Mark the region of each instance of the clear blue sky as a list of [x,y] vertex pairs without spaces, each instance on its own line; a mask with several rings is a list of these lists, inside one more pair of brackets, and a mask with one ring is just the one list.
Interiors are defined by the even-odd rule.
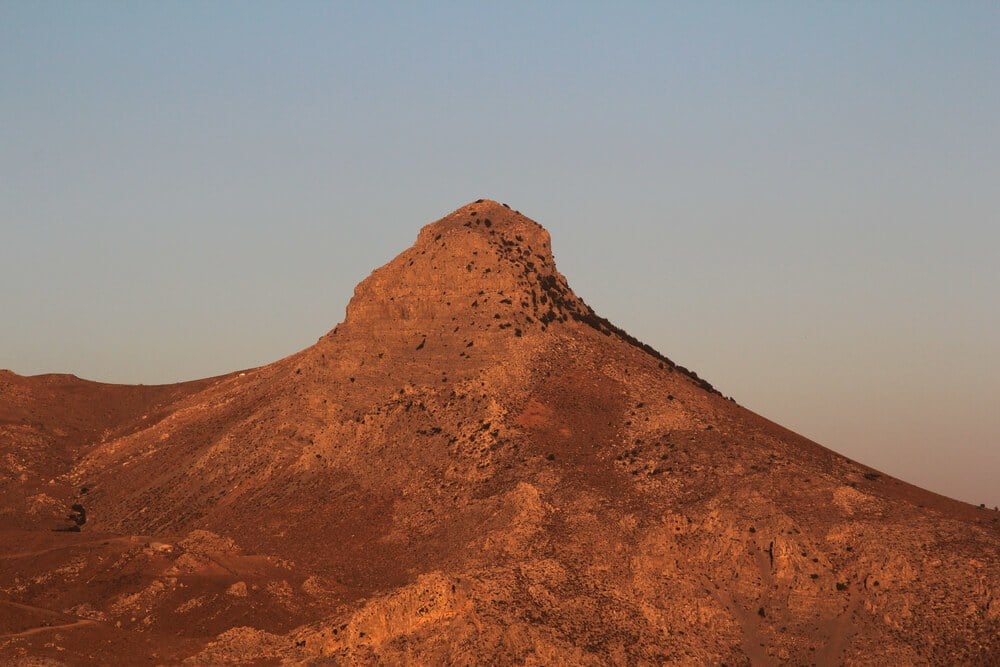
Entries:
[[128,3],[0,2],[0,365],[22,374],[61,371],[106,381],[156,383],[199,377],[266,363],[305,347],[341,320],[354,284],[413,242],[418,227],[481,195],[508,202],[551,229],[558,265],[579,294],[604,315],[763,414],[852,457],[939,492],[977,503],[1000,504],[1000,5],[994,2],[658,3]]

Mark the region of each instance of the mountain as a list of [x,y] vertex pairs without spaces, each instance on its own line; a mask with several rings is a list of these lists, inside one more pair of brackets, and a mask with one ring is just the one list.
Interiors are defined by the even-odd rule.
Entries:
[[0,449],[5,472],[0,557],[0,657],[16,664],[281,664],[1000,664],[1000,513],[937,496],[838,455],[737,405],[705,381],[594,313],[556,270],[549,235],[539,224],[495,201],[478,200],[421,229],[415,244],[357,285],[343,322],[309,348],[264,367],[180,385],[148,387],[100,385],[65,376],[0,376]]

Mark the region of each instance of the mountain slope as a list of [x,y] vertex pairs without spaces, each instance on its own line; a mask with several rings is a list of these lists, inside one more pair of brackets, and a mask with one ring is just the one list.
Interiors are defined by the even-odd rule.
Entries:
[[[91,440],[65,468],[66,488],[88,488],[84,531],[48,539],[79,539],[91,534],[123,540],[118,558],[83,551],[77,573],[60,574],[41,588],[0,580],[11,601],[47,609],[86,599],[96,621],[139,634],[158,647],[159,660],[384,663],[660,664],[665,661],[728,664],[791,662],[825,664],[1000,662],[1000,525],[995,514],[931,494],[857,464],[741,408],[700,379],[592,312],[556,270],[546,230],[497,202],[479,200],[422,229],[415,244],[357,286],[344,322],[309,348],[276,363],[179,391],[162,418],[130,421],[107,437]],[[31,635],[12,639],[0,652],[45,653]],[[94,571],[108,584],[94,588]]]

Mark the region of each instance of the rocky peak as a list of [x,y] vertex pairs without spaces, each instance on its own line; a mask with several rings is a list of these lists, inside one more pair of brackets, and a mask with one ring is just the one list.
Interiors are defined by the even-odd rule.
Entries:
[[458,234],[475,234],[500,240],[514,241],[524,248],[529,249],[551,261],[550,235],[540,224],[513,210],[508,205],[492,200],[480,199],[458,209],[445,217],[422,228],[417,239],[416,247],[439,240],[447,235],[454,237]]
[[375,339],[387,344],[394,338],[409,346],[416,340],[445,339],[472,334],[518,338],[547,331],[551,326],[585,327],[620,340],[658,359],[662,366],[681,371],[705,390],[718,393],[710,384],[595,313],[584,301],[574,294],[564,276],[556,269],[549,233],[539,224],[500,202],[484,199],[475,201],[422,228],[415,244],[359,283],[347,308],[347,318],[330,335],[342,332],[369,342]]
[[490,200],[477,200],[422,228],[415,244],[359,284],[347,309],[346,325],[380,321],[386,326],[408,327],[415,324],[426,326],[431,320],[449,321],[465,311],[477,311],[488,319],[544,327],[555,320],[568,321],[572,313],[590,311],[570,290],[565,279],[556,269],[549,234],[542,226],[503,204]]

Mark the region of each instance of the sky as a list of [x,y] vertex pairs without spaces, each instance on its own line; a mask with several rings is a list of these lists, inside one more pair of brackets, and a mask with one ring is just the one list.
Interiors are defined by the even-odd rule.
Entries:
[[414,242],[419,227],[480,196],[507,202],[550,229],[558,265],[578,294],[602,314],[755,411],[850,457],[931,490],[974,503],[1000,504],[1000,4],[993,2],[763,2],[617,3],[0,2],[0,366],[22,374],[66,372],[101,381],[155,385],[265,364],[306,347],[340,321],[355,284]]

